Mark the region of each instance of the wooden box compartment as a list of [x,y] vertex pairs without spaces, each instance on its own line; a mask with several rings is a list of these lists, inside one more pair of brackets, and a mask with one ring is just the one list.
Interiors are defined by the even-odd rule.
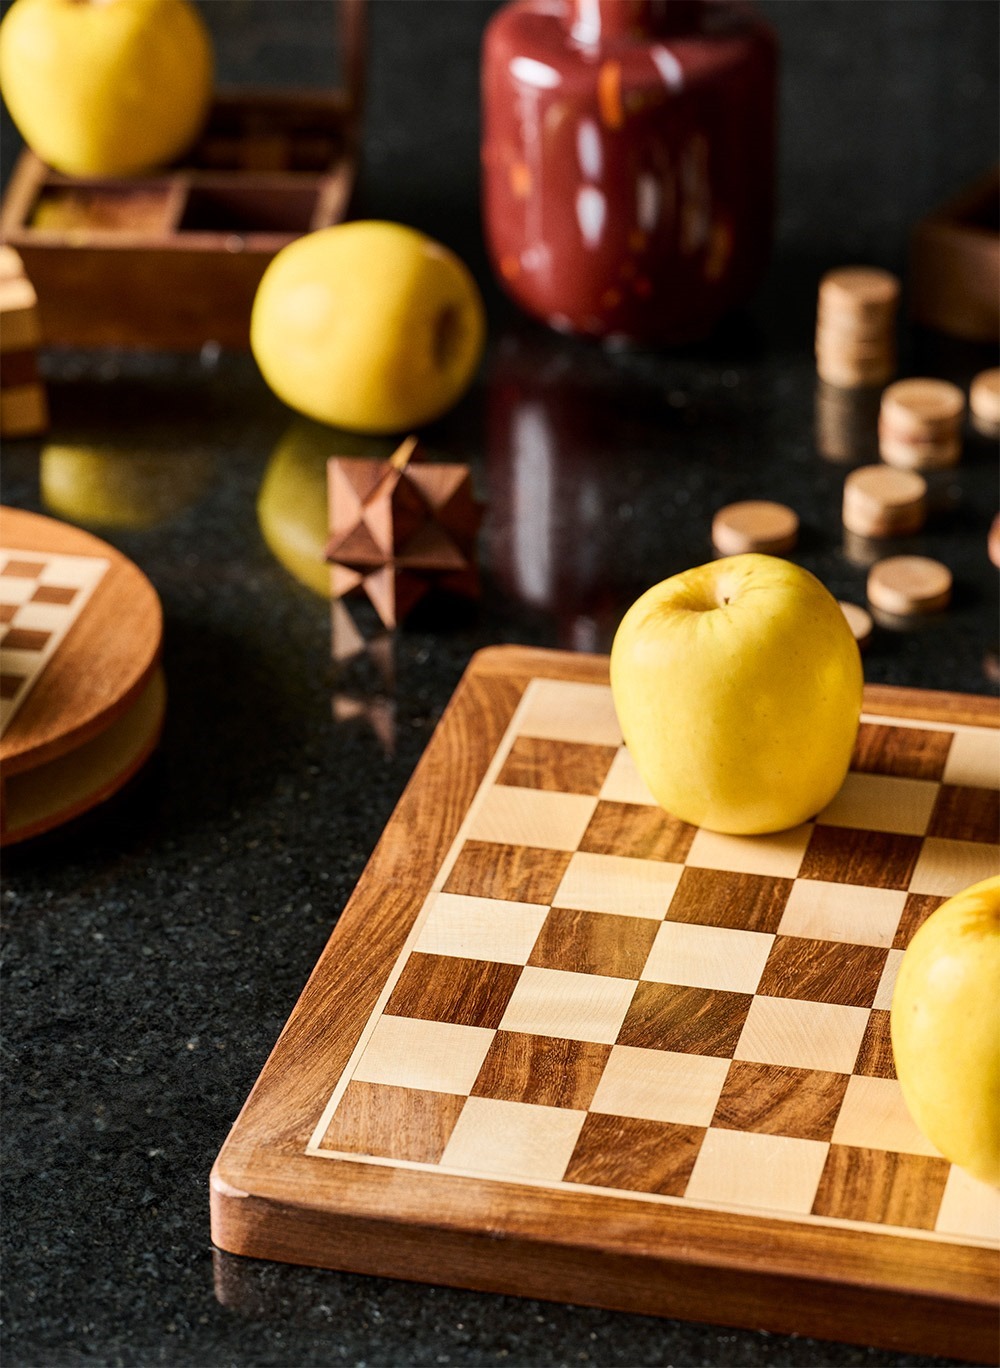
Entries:
[[911,239],[911,312],[917,323],[969,341],[996,343],[1000,338],[1000,169],[995,169],[918,222]]
[[58,175],[27,150],[19,158],[0,212],[0,237],[18,250],[38,296],[42,336],[46,344],[193,350],[212,340],[226,347],[247,348],[252,301],[262,273],[275,252],[299,235],[340,222],[346,213],[357,167],[357,112],[360,96],[359,31],[355,28],[351,40],[350,91],[326,94],[268,91],[236,92],[218,95],[201,139],[181,165],[153,175],[130,179],[80,179]]

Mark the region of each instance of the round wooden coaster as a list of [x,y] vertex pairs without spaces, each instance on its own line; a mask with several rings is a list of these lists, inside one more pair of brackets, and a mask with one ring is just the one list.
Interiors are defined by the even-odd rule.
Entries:
[[849,601],[839,601],[839,605],[855,639],[862,650],[869,644],[874,628],[873,619],[866,609]]
[[973,424],[983,435],[994,437],[1000,435],[1000,367],[982,372],[975,376],[970,385],[969,406]]
[[898,381],[886,389],[882,397],[880,419],[886,430],[903,439],[930,440],[953,436],[960,430],[965,408],[965,397],[961,389],[947,381],[933,378],[911,378]]
[[0,514],[0,843],[5,845],[44,831],[81,813],[115,792],[142,764],[156,744],[165,710],[165,690],[158,664],[162,633],[162,614],[155,590],[138,568],[113,547],[84,531],[40,515],[3,507]]
[[950,600],[952,587],[952,574],[946,566],[930,558],[919,556],[896,556],[877,562],[869,572],[867,584],[868,599],[874,607],[884,613],[901,618],[937,612],[946,607]]
[[900,470],[884,465],[870,465],[853,470],[845,479],[842,514],[844,526],[862,537],[881,537],[907,534],[920,530],[926,519],[927,482],[914,471]]
[[987,545],[989,558],[994,565],[1000,568],[1000,513],[998,513],[992,521],[988,536]]
[[793,510],[781,504],[769,501],[753,500],[731,504],[719,510],[714,516],[711,533],[713,545],[722,555],[733,555],[751,552],[776,553],[791,549],[797,541],[799,526],[798,516]]
[[854,266],[837,268],[826,273],[820,282],[818,298],[820,312],[832,316],[843,316],[861,322],[891,322],[895,315],[900,295],[900,281],[895,275],[879,268]]

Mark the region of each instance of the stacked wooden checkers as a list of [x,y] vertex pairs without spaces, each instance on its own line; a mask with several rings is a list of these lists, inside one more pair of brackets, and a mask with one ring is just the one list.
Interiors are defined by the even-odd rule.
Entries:
[[234,1253],[911,1349],[994,1360],[1000,1195],[950,1164],[915,1128],[895,1076],[888,1030],[894,978],[914,930],[953,892],[997,871],[999,745],[994,701],[871,687],[846,784],[824,811],[794,830],[756,838],[721,835],[677,821],[655,805],[622,741],[603,660],[501,647],[477,655],[216,1164],[212,1186],[213,1239]]
[[849,473],[844,483],[842,517],[845,528],[861,537],[880,538],[913,534],[925,524],[927,510],[927,482],[917,471],[901,470],[880,464],[860,467]]
[[820,379],[837,388],[867,387],[886,384],[896,374],[897,356],[895,326],[900,293],[900,282],[892,273],[873,267],[843,267],[829,272],[822,278],[819,289],[815,345],[817,368]]
[[879,418],[879,450],[883,461],[890,465],[912,470],[948,468],[958,463],[962,452],[962,429],[965,412],[965,395],[959,387],[943,379],[914,377],[890,385],[882,394]]
[[0,246],[0,435],[11,438],[39,434],[49,425],[45,390],[38,373],[37,352],[41,341],[37,297],[17,252],[7,246]]
[[1000,367],[977,373],[970,386],[969,399],[970,419],[973,427],[983,436],[994,439],[1000,438]]

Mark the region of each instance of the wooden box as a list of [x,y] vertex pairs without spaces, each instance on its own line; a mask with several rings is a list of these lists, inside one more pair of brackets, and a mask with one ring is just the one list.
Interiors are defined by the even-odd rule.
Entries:
[[80,179],[56,174],[28,149],[19,157],[0,211],[0,237],[18,250],[38,295],[42,337],[46,344],[197,350],[210,340],[227,347],[247,348],[252,300],[266,265],[279,249],[301,234],[335,224],[345,216],[357,169],[364,56],[364,0],[340,0],[338,9],[345,74],[344,88],[325,93],[254,90],[224,92],[216,96],[203,134],[183,163],[158,173],[130,179]]
[[973,342],[997,342],[1000,338],[1000,170],[994,170],[918,222],[913,233],[910,254],[911,313],[918,323]]

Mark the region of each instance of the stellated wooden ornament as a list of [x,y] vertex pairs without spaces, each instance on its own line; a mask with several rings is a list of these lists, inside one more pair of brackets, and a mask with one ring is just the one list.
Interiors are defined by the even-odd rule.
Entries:
[[411,435],[388,460],[332,457],[328,463],[328,488],[330,539],[325,553],[331,565],[331,591],[335,599],[356,591],[365,592],[387,629],[401,623],[428,591],[435,587],[468,597],[477,597],[480,588],[473,550],[482,512],[472,493],[469,467],[463,464],[421,464],[416,454],[419,440]]

